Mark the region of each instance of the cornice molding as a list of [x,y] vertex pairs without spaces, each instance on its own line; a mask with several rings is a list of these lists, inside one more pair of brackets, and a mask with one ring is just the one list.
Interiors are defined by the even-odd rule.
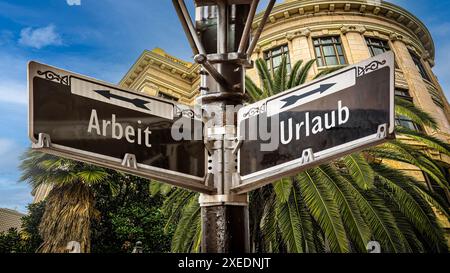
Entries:
[[391,32],[389,35],[390,40],[394,42],[396,41],[400,41],[406,44],[407,45],[412,45],[412,41],[401,34],[396,32]]
[[364,34],[367,30],[364,26],[360,25],[343,25],[340,30],[343,34],[352,33],[352,32],[360,34]]
[[174,57],[168,58],[169,55],[163,56],[160,54],[150,51],[144,51],[136,62],[121,81],[120,80],[120,84],[128,87],[133,84],[140,75],[147,70],[148,66],[151,65],[155,69],[165,72],[173,74],[179,76],[181,80],[189,81],[191,83],[195,80],[198,74],[199,66],[198,64],[193,64],[179,60]]
[[291,41],[296,38],[303,37],[309,37],[311,34],[311,30],[309,28],[306,28],[295,31],[287,32],[286,35],[286,39],[289,41]]
[[[409,32],[421,45],[430,54],[430,58],[434,60],[435,49],[432,37],[425,25],[415,16],[408,11],[391,3],[385,2],[357,0],[345,1],[315,0],[300,0],[296,1],[286,1],[275,6],[265,30],[281,25],[285,21],[298,20],[298,17],[309,18],[316,16],[322,16],[343,15],[348,14],[357,15],[363,17],[372,17],[391,22]],[[254,26],[258,26],[262,18],[262,12],[255,17]]]

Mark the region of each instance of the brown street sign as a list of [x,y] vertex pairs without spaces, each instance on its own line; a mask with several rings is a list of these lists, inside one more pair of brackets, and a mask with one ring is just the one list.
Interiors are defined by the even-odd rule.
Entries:
[[[203,129],[203,122],[197,119],[193,109],[170,101],[129,91],[113,85],[35,62],[30,62],[28,69],[29,97],[29,136],[33,144],[33,148],[49,153],[122,171],[135,175],[152,179],[204,193],[213,193],[214,189],[205,185],[205,174],[206,162],[205,147],[202,139]],[[183,136],[189,135],[187,139],[173,137],[174,124],[189,124],[179,128]]]
[[394,92],[395,76],[394,57],[393,52],[387,52],[356,65],[348,67],[313,82],[292,89],[240,109],[238,116],[238,135],[241,140],[238,167],[241,178],[240,184],[232,189],[238,193],[243,193],[256,189],[281,178],[356,151],[379,144],[393,137],[395,125],[394,112]]

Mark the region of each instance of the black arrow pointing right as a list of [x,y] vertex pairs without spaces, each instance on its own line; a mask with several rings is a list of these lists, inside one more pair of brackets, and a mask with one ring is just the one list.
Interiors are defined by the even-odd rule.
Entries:
[[120,100],[131,103],[137,107],[142,109],[149,110],[151,110],[145,105],[151,102],[147,101],[138,98],[132,99],[125,97],[119,96],[121,95],[116,95],[111,93],[110,90],[95,90],[93,91],[103,96],[104,97],[109,99],[113,98],[119,100]]
[[318,92],[323,93],[325,92],[336,84],[337,83],[332,83],[328,84],[321,84],[319,88],[316,89],[306,93],[299,95],[294,95],[290,97],[280,100],[284,102],[286,102],[285,103],[281,109],[282,109],[295,104],[296,103],[301,99],[309,96],[313,94]]

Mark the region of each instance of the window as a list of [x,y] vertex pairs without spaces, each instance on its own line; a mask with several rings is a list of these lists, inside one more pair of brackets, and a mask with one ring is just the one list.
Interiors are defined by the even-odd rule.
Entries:
[[324,37],[313,39],[317,61],[319,67],[330,66],[343,65],[347,63],[345,58],[341,41],[340,37],[336,36],[337,37]]
[[265,60],[270,71],[273,73],[279,68],[282,62],[283,57],[286,57],[287,71],[289,75],[291,71],[291,65],[290,61],[289,50],[287,45],[283,45],[283,46],[278,47],[265,52],[264,55],[264,60]]
[[[401,126],[414,131],[422,131],[422,128],[409,118],[405,116],[401,115],[397,115],[396,118],[395,123],[397,126]],[[399,88],[395,88],[395,96],[402,99],[407,100],[413,103],[413,98],[411,97],[408,89]]]
[[390,47],[389,46],[388,41],[372,38],[367,37],[366,40],[366,42],[367,44],[372,57],[376,56],[385,52],[390,51]]
[[410,95],[409,91],[407,89],[397,88],[395,90],[395,95],[398,97],[412,102],[413,98]]
[[395,123],[397,126],[401,126],[414,131],[421,131],[421,128],[413,121],[407,117],[402,115],[398,115],[396,118]]
[[418,55],[411,51],[409,51],[412,58],[416,66],[416,67],[421,75],[425,80],[430,81],[430,79],[426,71],[426,70],[421,61],[421,59]]
[[174,101],[178,101],[179,99],[173,96],[166,94],[162,92],[159,92],[158,95],[158,97],[165,99]]

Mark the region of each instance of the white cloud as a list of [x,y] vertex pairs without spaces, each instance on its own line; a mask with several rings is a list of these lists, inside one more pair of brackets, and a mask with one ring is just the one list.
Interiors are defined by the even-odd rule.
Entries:
[[71,6],[75,6],[73,5],[80,6],[81,4],[81,0],[66,0],[67,4]]
[[26,46],[32,47],[38,49],[48,46],[55,45],[62,45],[62,40],[60,36],[56,31],[54,25],[50,25],[48,26],[34,29],[30,27],[21,30],[20,38],[19,40],[19,44]]

